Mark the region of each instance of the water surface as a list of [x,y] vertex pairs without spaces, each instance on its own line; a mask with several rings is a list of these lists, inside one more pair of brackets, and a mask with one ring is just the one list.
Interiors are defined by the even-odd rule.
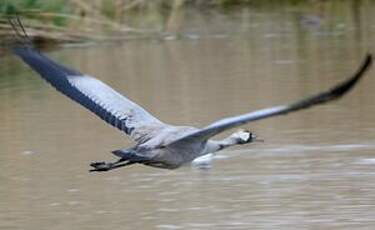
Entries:
[[[339,102],[290,115],[249,124],[243,127],[253,131],[267,142],[243,146],[222,151],[212,170],[203,171],[186,167],[172,171],[136,166],[99,174],[88,174],[90,161],[114,159],[109,152],[115,149],[132,145],[128,138],[81,107],[58,93],[12,55],[2,56],[0,63],[0,184],[0,229],[167,229],[373,229],[375,208],[375,116],[375,75],[372,70],[355,90]],[[281,11],[273,8],[265,10],[249,9],[212,15],[200,14],[181,28],[180,36],[83,47],[66,47],[47,53],[56,60],[99,78],[141,105],[165,122],[201,127],[221,118],[288,102],[317,92],[345,79],[355,70],[366,52],[374,51],[374,4],[359,4],[358,12],[348,3],[343,3],[340,13],[329,11],[319,18],[318,25],[312,21],[318,13],[290,8]]]

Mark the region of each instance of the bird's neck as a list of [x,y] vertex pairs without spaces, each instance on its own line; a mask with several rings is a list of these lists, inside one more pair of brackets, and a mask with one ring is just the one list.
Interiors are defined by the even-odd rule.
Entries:
[[205,151],[204,149],[204,154],[201,155],[204,155],[209,153],[213,153],[224,149],[231,146],[239,144],[237,138],[233,137],[234,136],[230,136],[221,140],[208,140],[206,146]]

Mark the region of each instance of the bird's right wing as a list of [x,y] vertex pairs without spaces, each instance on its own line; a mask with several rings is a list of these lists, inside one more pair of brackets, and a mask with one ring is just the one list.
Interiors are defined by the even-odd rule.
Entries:
[[368,69],[372,63],[372,56],[368,54],[362,65],[354,75],[347,80],[326,91],[320,93],[290,104],[268,108],[245,114],[220,120],[200,130],[193,132],[170,143],[169,146],[178,145],[182,143],[191,142],[198,140],[206,140],[215,135],[228,129],[240,126],[249,122],[263,119],[275,116],[282,115],[311,107],[317,105],[332,101],[341,97],[345,94],[350,91]]
[[150,136],[166,125],[150,114],[141,107],[116,91],[101,81],[93,77],[88,76],[59,64],[42,54],[38,51],[26,45],[22,45],[13,49],[14,53],[18,56],[43,78],[59,91],[88,109],[94,113],[106,122],[128,134],[132,139],[138,142],[143,142],[150,138]]

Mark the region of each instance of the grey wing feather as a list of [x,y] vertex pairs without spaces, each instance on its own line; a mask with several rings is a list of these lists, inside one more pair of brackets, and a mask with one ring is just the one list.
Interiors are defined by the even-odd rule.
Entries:
[[369,68],[372,63],[372,57],[369,53],[365,59],[362,65],[354,75],[347,80],[326,91],[301,100],[291,104],[273,107],[260,110],[250,113],[220,120],[202,129],[187,135],[169,144],[170,146],[179,144],[186,141],[191,142],[195,140],[206,140],[211,137],[228,129],[236,127],[245,124],[249,122],[263,119],[275,116],[282,115],[292,112],[304,109],[331,101],[339,98],[348,92],[349,92]]
[[29,47],[22,46],[14,49],[14,53],[20,57],[26,63],[59,91],[85,107],[94,113],[102,119],[113,126],[121,130],[132,137],[136,142],[144,138],[153,129],[163,128],[166,125],[154,117],[141,107],[136,104],[117,92],[101,81],[92,77],[80,73],[76,71],[63,66],[55,62],[39,52]]

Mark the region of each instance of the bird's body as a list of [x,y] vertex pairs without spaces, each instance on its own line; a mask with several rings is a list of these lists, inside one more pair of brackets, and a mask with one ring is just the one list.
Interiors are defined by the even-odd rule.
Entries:
[[[92,163],[93,171],[105,171],[136,163],[161,168],[174,169],[191,162],[198,157],[221,150],[234,145],[251,143],[256,140],[256,136],[248,131],[239,131],[221,140],[212,140],[214,136],[224,131],[247,123],[304,109],[338,99],[350,90],[360,79],[372,63],[372,58],[369,54],[363,64],[354,75],[345,81],[328,90],[290,104],[268,108],[245,114],[223,119],[203,128],[198,128],[186,126],[174,126],[163,122],[153,116],[143,108],[119,93],[101,81],[95,78],[71,69],[57,63],[33,48],[29,43],[24,42],[12,50],[18,56],[43,78],[59,91],[95,114],[103,120],[127,134],[136,144],[132,147],[112,151],[115,155],[119,157],[118,161],[112,163],[98,162]],[[26,40],[28,35],[21,36],[17,31],[17,35]],[[11,23],[16,31],[16,26]]]
[[[187,163],[191,162],[198,157],[221,150],[232,145],[249,143],[251,141],[255,139],[255,135],[247,131],[240,131],[220,141],[197,139],[188,143],[182,143],[172,144],[176,141],[185,136],[198,131],[200,129],[186,126],[171,126],[167,125],[160,129],[158,134],[144,142],[137,145],[131,148],[127,148],[113,151],[114,154],[122,159],[137,159],[138,163],[142,163],[149,166],[172,169],[177,168]],[[144,160],[138,160],[144,158]]]
[[193,132],[197,130],[196,128],[183,126],[169,126],[169,125],[160,129],[158,133],[154,136],[146,141],[137,145],[132,148],[113,151],[113,153],[121,158],[128,157],[133,157],[126,154],[130,151],[134,153],[138,157],[146,157],[144,164],[157,167],[173,169],[178,167],[186,163],[191,161],[200,155],[204,154],[204,149],[207,141],[199,141],[192,143],[188,145],[176,146],[169,146],[169,144],[177,140],[183,136]]

